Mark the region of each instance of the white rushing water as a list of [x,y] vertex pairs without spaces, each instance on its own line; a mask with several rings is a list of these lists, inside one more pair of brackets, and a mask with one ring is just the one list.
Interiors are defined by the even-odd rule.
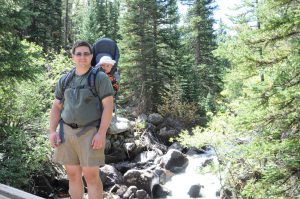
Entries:
[[200,184],[201,188],[200,193],[200,197],[198,198],[205,199],[219,199],[216,193],[220,190],[220,183],[219,178],[215,175],[211,173],[204,173],[204,174],[200,172],[203,167],[203,163],[208,159],[213,159],[211,164],[217,164],[217,160],[212,151],[209,151],[203,154],[192,155],[188,155],[189,163],[184,173],[177,174],[172,177],[170,181],[169,181],[163,186],[172,191],[172,196],[168,196],[167,199],[187,199],[191,197],[188,194],[190,187],[194,185]]

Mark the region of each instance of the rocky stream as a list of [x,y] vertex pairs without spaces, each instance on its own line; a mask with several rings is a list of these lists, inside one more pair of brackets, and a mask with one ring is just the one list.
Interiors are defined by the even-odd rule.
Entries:
[[[178,142],[170,143],[169,138],[175,138],[181,131],[184,127],[180,122],[170,118],[164,118],[160,115],[156,113],[148,115],[140,115],[134,122],[122,117],[115,117],[112,122],[107,136],[105,154],[106,152],[106,165],[100,168],[100,176],[103,183],[106,199],[141,199],[156,198],[177,199],[200,198],[213,199],[220,198],[220,183],[218,177],[210,172],[203,172],[208,165],[217,164],[217,159],[212,149],[206,146],[200,149],[183,147]],[[53,165],[56,169],[57,175],[51,178],[42,177],[39,181],[41,189],[37,189],[36,195],[50,199],[56,199],[69,198],[67,193],[68,187],[68,181],[62,167],[58,165]]]

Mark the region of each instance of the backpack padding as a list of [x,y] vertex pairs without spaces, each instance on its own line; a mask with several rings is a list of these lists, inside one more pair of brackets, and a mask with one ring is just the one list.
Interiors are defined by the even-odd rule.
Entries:
[[[68,73],[65,77],[62,83],[63,87],[62,85],[62,91],[64,97],[64,93],[67,87],[71,81],[75,74],[75,68],[74,68],[69,72]],[[64,102],[64,98],[63,96],[63,100]]]
[[96,89],[95,82],[98,71],[99,73],[99,68],[92,68],[92,69],[89,75],[88,76],[88,81],[87,79],[88,85],[90,88],[92,92],[95,97],[98,96]]

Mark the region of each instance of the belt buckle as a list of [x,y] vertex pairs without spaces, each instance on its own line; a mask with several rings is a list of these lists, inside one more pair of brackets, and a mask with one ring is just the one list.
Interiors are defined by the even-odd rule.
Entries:
[[76,123],[72,123],[68,125],[72,126],[70,127],[74,129],[78,128],[78,125]]

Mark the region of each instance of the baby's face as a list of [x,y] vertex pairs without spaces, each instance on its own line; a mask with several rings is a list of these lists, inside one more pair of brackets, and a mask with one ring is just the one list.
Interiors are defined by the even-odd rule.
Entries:
[[105,73],[109,73],[111,70],[113,65],[111,64],[103,64],[100,66],[104,69]]

